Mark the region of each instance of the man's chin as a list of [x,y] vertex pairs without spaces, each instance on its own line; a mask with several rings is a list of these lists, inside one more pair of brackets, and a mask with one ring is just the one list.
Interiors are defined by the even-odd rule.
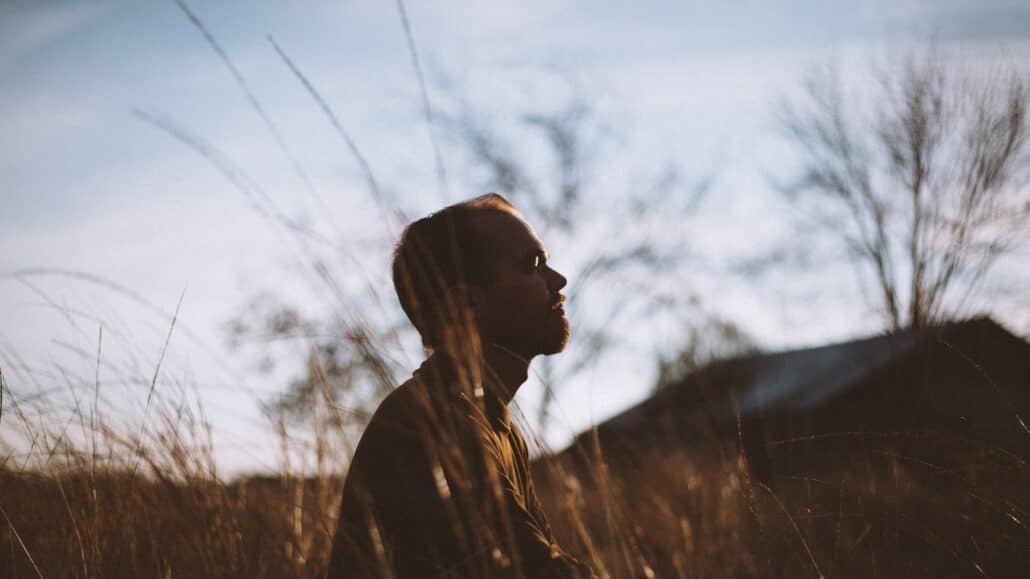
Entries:
[[564,350],[569,340],[571,331],[568,319],[563,316],[561,330],[550,337],[543,346],[541,354],[546,355],[558,354]]

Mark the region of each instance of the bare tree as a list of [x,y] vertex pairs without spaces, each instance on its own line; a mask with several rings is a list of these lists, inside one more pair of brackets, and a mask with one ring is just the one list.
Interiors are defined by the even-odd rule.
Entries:
[[[848,92],[834,70],[812,74],[805,84],[804,102],[786,107],[781,122],[803,161],[797,178],[783,189],[819,227],[839,238],[862,273],[871,273],[880,306],[890,329],[925,326],[957,315],[973,293],[980,289],[986,274],[999,258],[1026,240],[1030,206],[1027,184],[1027,84],[1018,72],[964,72],[947,64],[932,50],[876,74],[878,82]],[[866,105],[855,94],[868,89]]]

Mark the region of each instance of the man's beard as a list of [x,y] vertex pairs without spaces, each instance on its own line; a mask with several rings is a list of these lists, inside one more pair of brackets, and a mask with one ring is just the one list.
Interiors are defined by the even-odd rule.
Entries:
[[554,320],[548,320],[548,327],[546,332],[543,332],[543,339],[540,345],[540,354],[545,355],[550,355],[562,352],[565,348],[570,337],[571,331],[570,322],[566,316],[561,315],[560,320],[560,324],[555,324]]
[[565,315],[550,311],[535,324],[523,328],[521,332],[507,335],[510,337],[498,337],[494,343],[502,346],[528,359],[532,358],[538,355],[550,355],[562,352],[567,345],[570,335],[570,322]]

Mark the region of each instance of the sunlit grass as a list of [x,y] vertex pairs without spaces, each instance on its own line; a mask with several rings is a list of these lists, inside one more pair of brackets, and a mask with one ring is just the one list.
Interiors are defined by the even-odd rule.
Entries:
[[[789,442],[808,445],[824,460],[761,484],[753,479],[734,441],[713,437],[709,440],[603,446],[598,437],[588,435],[566,453],[537,460],[537,487],[562,546],[606,577],[920,577],[965,576],[1018,577],[1026,569],[1030,535],[1030,469],[1025,458],[944,435],[923,434],[909,437],[881,437],[874,446],[854,434]],[[322,577],[326,568],[347,458],[356,441],[327,396],[318,397],[305,414],[306,425],[269,424],[280,433],[280,470],[273,474],[224,481],[215,463],[210,424],[186,384],[179,384],[152,399],[145,428],[103,415],[93,400],[78,399],[67,413],[51,402],[19,401],[5,385],[3,418],[8,435],[15,429],[29,447],[6,451],[0,469],[3,547],[0,551],[0,574],[6,577]],[[291,429],[304,429],[309,436],[292,436]]]

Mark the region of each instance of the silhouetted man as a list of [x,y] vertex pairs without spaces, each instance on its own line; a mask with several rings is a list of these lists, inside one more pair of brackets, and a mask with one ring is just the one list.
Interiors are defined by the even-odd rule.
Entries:
[[432,353],[412,377],[382,401],[362,437],[348,470],[329,570],[329,578],[355,577],[564,578],[592,577],[591,570],[560,551],[533,488],[525,441],[505,408],[525,379],[533,357],[561,352],[569,339],[569,322],[563,310],[565,278],[547,265],[547,252],[532,229],[502,196],[491,194],[448,207],[406,227],[393,255],[393,281],[402,307]]

